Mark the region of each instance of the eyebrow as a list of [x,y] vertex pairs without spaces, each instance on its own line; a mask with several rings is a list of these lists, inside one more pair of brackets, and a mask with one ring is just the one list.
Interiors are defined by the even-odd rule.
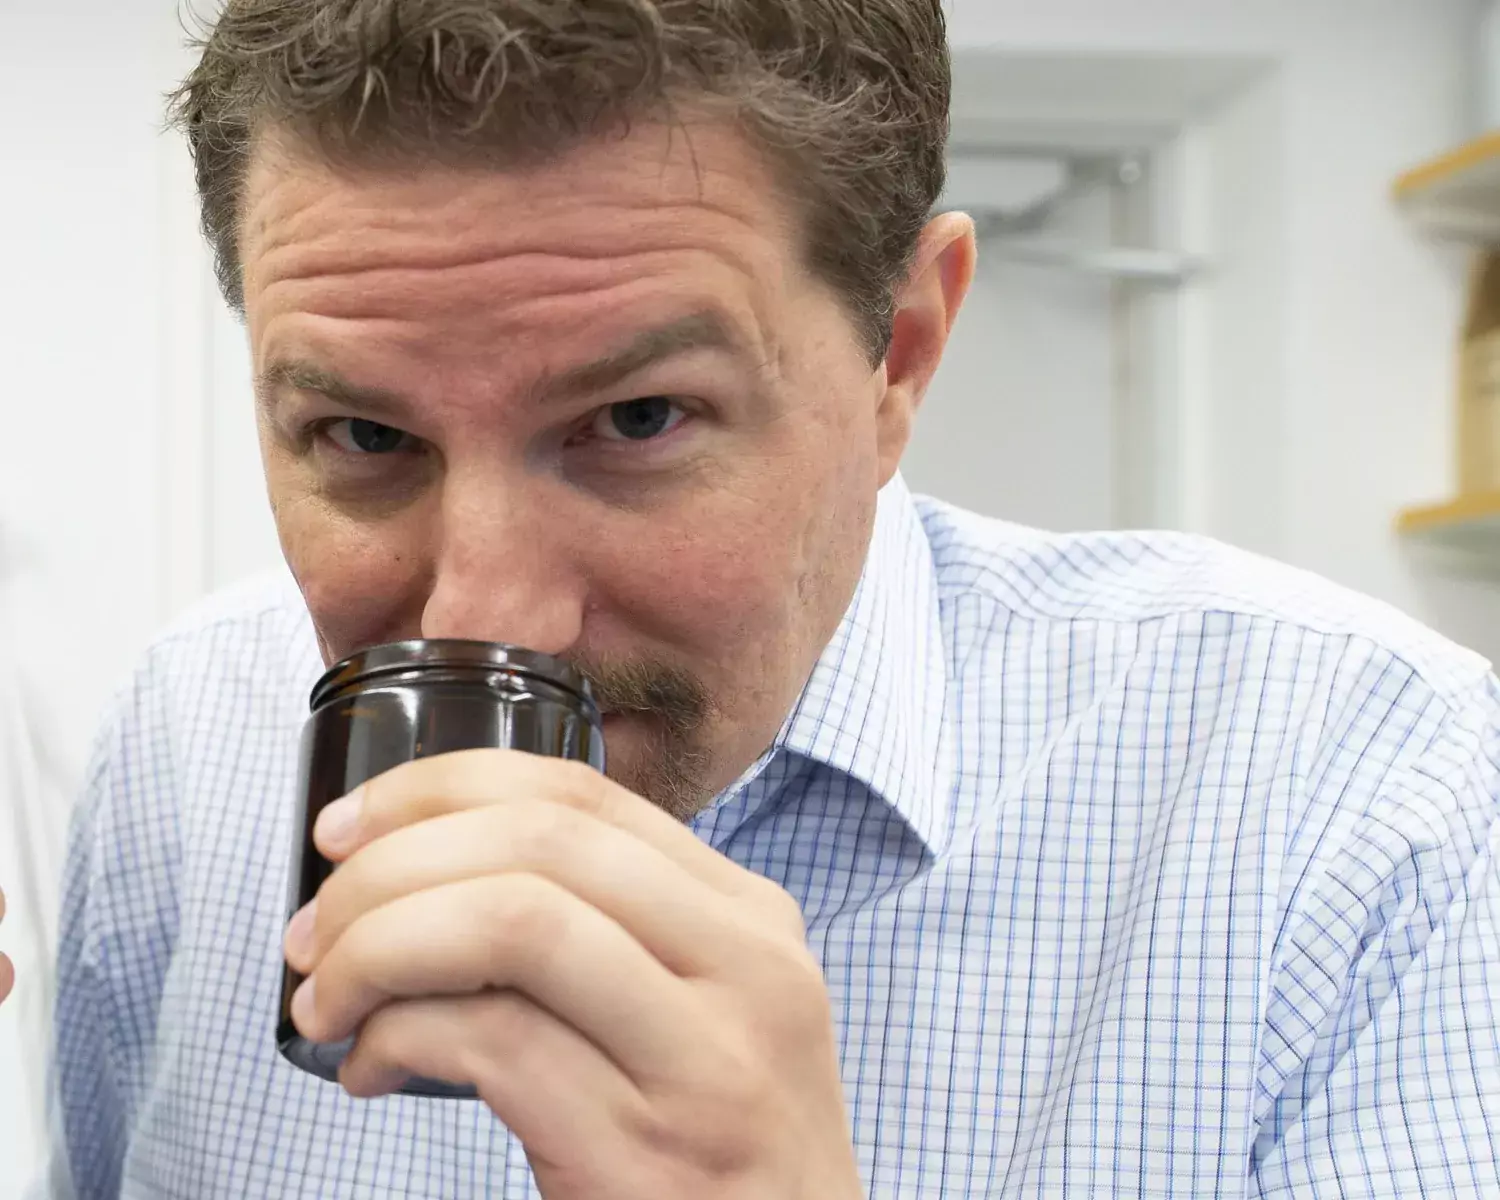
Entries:
[[275,393],[283,389],[288,389],[319,394],[346,407],[375,416],[398,419],[411,408],[401,395],[388,389],[358,386],[325,369],[305,360],[292,359],[275,361],[256,377],[254,388],[261,407],[271,407]]
[[[601,392],[658,363],[692,352],[704,350],[746,354],[746,342],[716,310],[702,310],[638,334],[631,342],[591,362],[548,375],[527,389],[529,398],[539,404]],[[290,389],[319,394],[348,408],[396,422],[413,409],[411,399],[389,389],[356,385],[328,370],[302,359],[275,361],[256,377],[255,389],[262,405],[269,407],[277,390]]]
[[592,362],[545,377],[529,390],[539,403],[602,392],[660,362],[692,352],[703,350],[742,354],[746,352],[745,342],[717,311],[702,310],[639,334],[628,344]]

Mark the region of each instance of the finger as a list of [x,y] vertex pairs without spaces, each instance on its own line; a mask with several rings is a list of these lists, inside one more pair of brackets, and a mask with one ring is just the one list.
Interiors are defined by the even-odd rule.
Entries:
[[[4,1001],[9,995],[13,987],[15,977],[13,964],[4,954],[0,954],[0,1002]],[[3,890],[0,890],[0,922],[4,919],[6,908]]]
[[411,1000],[387,1005],[367,1021],[341,1069],[340,1082],[353,1096],[365,1098],[388,1094],[415,1076],[471,1085],[533,1156],[556,1161],[577,1157],[581,1147],[606,1161],[620,1162],[621,1129],[631,1127],[627,1116],[641,1108],[641,1096],[614,1064],[583,1036],[516,992],[494,992],[476,996]]
[[[732,976],[771,935],[743,904],[710,887],[659,850],[620,829],[573,809],[545,802],[519,803],[458,811],[394,831],[363,847],[325,882],[319,893],[310,929],[307,916],[300,917],[287,941],[287,959],[302,975],[312,974],[324,952],[362,915],[412,893],[486,875],[522,873],[540,876],[560,886],[620,924],[671,972],[683,977]],[[786,940],[799,951],[806,945],[799,936]]]
[[687,827],[645,799],[638,797],[585,764],[508,750],[482,749],[430,757],[403,764],[367,782],[351,796],[348,812],[356,813],[341,842],[319,838],[319,847],[331,860],[344,861],[358,848],[394,830],[458,810],[534,800],[546,800],[592,816],[642,839],[714,888],[731,895],[756,894],[769,885],[710,848]]
[[303,1035],[322,1043],[349,1037],[374,1010],[391,1000],[507,989],[519,991],[585,1036],[632,1076],[647,1071],[652,1063],[680,1051],[682,1037],[696,1022],[698,1002],[689,985],[672,975],[618,924],[556,885],[535,875],[485,876],[412,894],[362,916],[336,941],[293,1002],[293,1018]]

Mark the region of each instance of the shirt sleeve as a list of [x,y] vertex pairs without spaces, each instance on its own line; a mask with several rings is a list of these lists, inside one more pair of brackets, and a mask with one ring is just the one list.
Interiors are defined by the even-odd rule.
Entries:
[[[1500,696],[1491,677],[1457,704],[1433,703],[1404,731],[1395,751],[1347,772],[1329,771],[1318,782],[1352,818],[1335,839],[1338,849],[1308,856],[1285,927],[1267,1007],[1262,1078],[1265,1098],[1248,1191],[1253,1197],[1500,1197],[1500,765]],[[1350,805],[1348,799],[1362,792],[1372,799]]]
[[64,869],[58,960],[53,1063],[64,1159],[55,1174],[69,1177],[78,1200],[113,1200],[120,1192],[124,1159],[139,1097],[145,1083],[165,975],[177,929],[176,874],[179,865],[170,736],[161,697],[145,668],[118,704],[97,744],[84,793],[75,811]]

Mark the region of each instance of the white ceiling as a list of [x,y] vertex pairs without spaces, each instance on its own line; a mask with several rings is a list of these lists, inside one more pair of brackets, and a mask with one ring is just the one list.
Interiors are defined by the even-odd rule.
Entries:
[[1161,143],[1187,124],[1207,116],[1272,69],[1268,60],[1231,56],[1091,55],[1026,53],[1001,50],[965,49],[954,52],[953,144],[957,155],[971,148],[1065,148],[1075,150],[1137,150]]

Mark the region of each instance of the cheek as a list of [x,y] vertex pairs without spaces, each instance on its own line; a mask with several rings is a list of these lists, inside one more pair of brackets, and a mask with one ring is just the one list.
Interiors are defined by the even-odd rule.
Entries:
[[826,586],[829,578],[846,574],[841,548],[851,531],[832,495],[840,485],[839,477],[812,474],[821,467],[787,457],[773,466],[759,460],[730,478],[720,477],[668,512],[660,512],[599,543],[623,548],[595,559],[602,602],[619,612],[631,626],[693,653],[699,660],[743,665],[747,657],[800,655],[811,631],[828,626],[828,607],[842,611],[844,601]]
[[276,489],[275,470],[269,472],[274,516],[283,553],[298,584],[326,651],[335,659],[369,643],[410,635],[414,621],[420,621],[421,599],[432,573],[422,548],[429,543],[421,515],[408,512],[378,521],[355,520],[314,496],[294,495]]
[[622,536],[616,544],[630,549],[595,560],[601,568],[595,576],[607,603],[620,608],[633,626],[658,626],[650,631],[671,642],[712,649],[745,628],[759,625],[782,591],[782,570],[774,544],[768,544],[762,531],[716,509],[721,507],[709,498],[676,528],[638,531],[635,536]]

